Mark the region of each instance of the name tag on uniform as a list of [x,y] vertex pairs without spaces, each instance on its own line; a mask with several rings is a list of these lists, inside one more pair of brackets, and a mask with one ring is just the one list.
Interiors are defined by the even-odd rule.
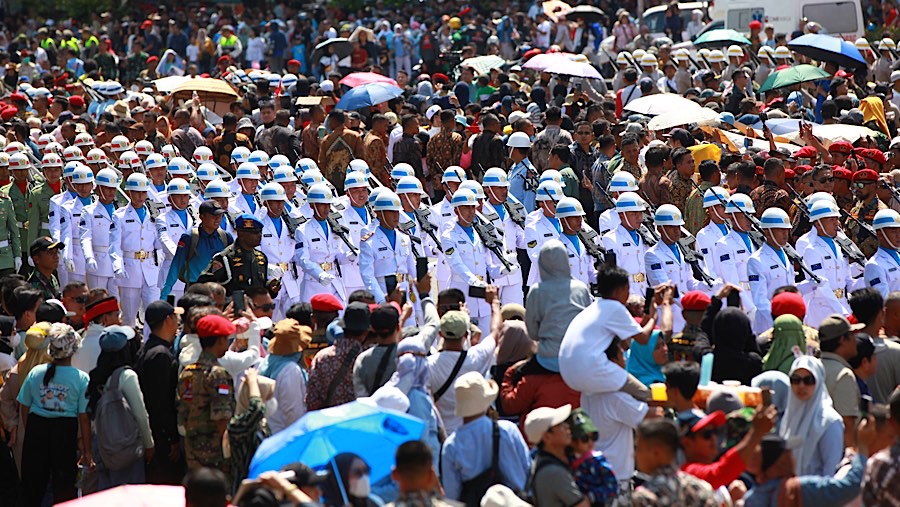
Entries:
[[442,216],[447,217],[451,216],[451,213],[443,213]]
[[780,267],[777,265],[771,265],[769,269],[772,270],[777,269]]
[[321,240],[321,238],[315,238],[311,239],[311,242],[317,242]]
[[870,285],[873,286],[874,286],[880,283],[880,279],[879,278],[875,278],[871,280]]
[[737,252],[735,253],[742,254],[746,253],[746,250],[737,250]]
[[554,236],[551,234],[553,233],[545,233],[544,236],[545,238]]
[[760,279],[759,275],[749,275],[749,281],[753,282],[754,281],[759,281]]
[[667,265],[671,265],[675,263],[672,261],[666,261],[665,264]]
[[811,270],[819,270],[823,269],[822,266],[822,264],[818,263],[816,264],[814,264],[811,266]]
[[263,237],[270,238],[274,236],[271,234],[264,234]]
[[388,248],[386,247],[382,247],[378,249],[379,252],[388,250]]
[[625,243],[621,246],[625,247],[629,247],[632,246],[631,243]]
[[295,243],[295,250],[298,249],[302,248],[303,245],[302,242],[297,242],[299,243]]
[[106,217],[99,215],[98,215],[94,215],[93,218],[98,219],[102,219]]
[[573,258],[575,257],[574,254],[569,254],[568,256],[569,258]]
[[179,224],[177,223],[171,223],[173,224],[169,224],[169,227],[175,228],[179,227]]
[[350,221],[349,223],[353,225],[359,225],[359,222],[357,221]]
[[825,256],[824,259],[829,260],[833,258],[830,256]]
[[720,256],[720,262],[722,261],[726,261],[730,259],[730,255],[729,254],[725,254],[725,255]]
[[656,270],[661,269],[661,264],[657,263],[655,264],[651,264],[650,269],[652,270]]
[[456,243],[464,245],[466,244],[466,241],[462,240],[458,240],[458,242]]
[[892,268],[888,269],[888,272],[892,272],[897,271],[897,268]]
[[126,219],[126,223],[133,223],[136,221],[133,219]]
[[80,217],[81,215],[81,213],[73,213],[73,217]]

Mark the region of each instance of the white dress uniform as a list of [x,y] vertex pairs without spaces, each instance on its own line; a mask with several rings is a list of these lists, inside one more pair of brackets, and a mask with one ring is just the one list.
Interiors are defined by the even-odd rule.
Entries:
[[[848,258],[849,266],[849,274],[846,283],[845,298],[850,293],[856,290],[866,287],[864,276],[864,267],[854,262],[850,262]],[[814,226],[811,230],[800,237],[795,244],[795,249],[800,252],[809,247],[810,244],[818,235],[817,231]],[[838,230],[837,235],[850,241],[843,230]],[[839,255],[845,258],[841,249],[835,245],[838,249]]]
[[[482,208],[489,213],[482,215],[493,224],[502,237],[503,241],[503,248],[508,260],[512,261],[516,256],[517,248],[525,249],[524,229],[515,224],[502,204],[494,205],[488,202]],[[501,305],[513,303],[522,305],[524,299],[522,274],[517,272],[501,276],[493,282],[500,290]],[[510,195],[509,199],[513,199]]]
[[[159,211],[160,216],[164,212],[171,208],[168,199],[168,195],[165,184],[161,189],[156,187],[155,185],[151,183],[148,192],[148,205],[151,201]],[[148,210],[149,212],[149,205]]]
[[[267,213],[260,218],[263,225],[261,243],[258,249],[266,255],[268,262],[268,269],[271,274],[274,267],[278,266],[283,273],[281,277],[281,289],[275,299],[275,308],[273,317],[276,321],[284,318],[285,313],[300,296],[300,289],[294,264],[295,241],[285,221],[279,217],[274,219]],[[281,230],[279,234],[274,221],[281,220]],[[306,297],[303,301],[309,301]]]
[[724,237],[729,230],[727,225],[723,224],[716,224],[711,221],[696,234],[696,249],[704,257],[703,262],[704,266],[708,273],[714,277],[721,278],[719,272],[717,259],[715,256],[715,244]]
[[603,235],[603,245],[606,250],[616,253],[617,265],[629,273],[631,277],[630,282],[630,293],[644,297],[648,282],[645,272],[646,267],[645,258],[648,248],[639,234],[633,236],[622,224]]
[[[648,249],[644,259],[649,287],[655,287],[661,284],[670,283],[678,288],[679,296],[691,291],[699,291],[712,295],[713,289],[722,284],[714,283],[712,287],[694,278],[692,268],[681,256],[681,252],[676,256],[672,249],[661,240]],[[676,308],[673,309],[673,333],[679,332],[684,328],[685,322],[681,314],[680,297],[674,300]]]
[[755,316],[756,308],[751,291],[751,285],[747,268],[749,260],[754,251],[753,244],[748,235],[746,243],[738,230],[732,229],[723,237],[714,244],[713,251],[708,260],[712,272],[725,283],[730,283],[741,288],[740,294],[742,307],[752,322]]
[[[436,235],[440,240],[445,232],[456,225],[454,212],[450,203],[450,196],[448,195],[445,199],[431,207],[431,220],[437,227]],[[445,255],[439,253],[437,256],[436,279],[439,290],[442,290],[448,287],[451,279],[451,269]]]
[[875,288],[879,290],[884,298],[891,292],[900,290],[900,254],[895,251],[879,247],[875,254],[868,260],[865,266],[865,282],[866,286]]
[[758,334],[772,327],[773,323],[771,312],[771,299],[776,288],[795,284],[796,273],[790,260],[782,250],[785,261],[782,261],[778,253],[773,247],[766,243],[751,255],[747,263],[747,274],[754,305],[756,310],[752,323],[753,331]]
[[393,247],[384,228],[377,226],[370,232],[365,234],[361,239],[359,264],[362,278],[366,287],[375,297],[376,302],[383,303],[386,299],[385,276],[396,275],[398,286],[403,287],[405,284],[408,291],[411,287],[407,284],[415,275],[415,261],[411,248],[411,241],[408,236],[396,230],[393,231],[396,235]]
[[123,324],[127,326],[133,326],[142,303],[144,308],[160,297],[160,289],[158,285],[159,271],[157,252],[161,247],[155,223],[148,209],[142,221],[133,206],[129,205],[115,211],[113,215],[109,249],[114,272],[121,268],[128,276],[118,280],[119,298],[122,304]]
[[[255,216],[260,217],[265,213],[265,208],[260,201],[256,194],[250,195],[248,194],[238,193],[231,199],[230,206],[239,211],[240,214],[247,213]],[[252,206],[248,201],[248,197],[252,199],[255,205]]]
[[[500,276],[500,268],[494,265],[492,257],[473,228],[471,237],[458,223],[442,234],[441,239],[444,252],[452,272],[449,288],[456,288],[468,296],[469,286],[491,284]],[[490,306],[482,299],[467,297],[466,306],[474,322],[486,323],[490,320],[491,314]]]
[[[349,236],[352,243],[357,246],[360,245],[361,238],[366,234],[371,232],[375,220],[369,213],[367,207],[357,208],[351,206],[348,199],[346,203],[342,202],[345,206],[345,210],[342,214],[340,222],[349,229]],[[353,291],[365,289],[365,285],[360,274],[359,259],[355,258],[341,265],[341,272],[346,293],[348,297]],[[337,202],[341,202],[340,198]],[[345,249],[347,245],[343,245]]]
[[[86,259],[93,258],[97,263],[98,268],[96,272],[86,272],[88,285],[91,289],[100,288],[107,289],[111,294],[115,294],[117,282],[114,277],[110,252],[110,236],[112,225],[112,217],[108,212],[105,206],[98,200],[83,208],[78,230],[80,245]],[[114,209],[116,204],[112,203]],[[73,235],[77,233],[73,230]]]
[[[160,265],[158,287],[162,288],[165,284],[168,273],[176,252],[178,243],[182,235],[189,233],[196,226],[191,213],[185,210],[186,218],[186,225],[175,209],[171,208],[158,216],[156,220],[157,231],[162,249],[163,259]],[[171,293],[175,295],[177,300],[183,295],[185,288],[184,281],[178,280],[173,286]]]
[[538,261],[540,251],[544,243],[552,239],[559,239],[561,232],[554,223],[558,224],[555,218],[547,217],[544,213],[544,209],[538,209],[528,214],[524,231],[524,240],[526,247],[526,251],[531,261],[531,265],[527,279],[527,284],[529,287],[539,282],[540,278],[539,264]]
[[[354,257],[342,240],[331,229],[327,223],[312,219],[302,224],[298,229],[295,237],[297,242],[295,260],[302,269],[303,273],[302,292],[302,300],[307,301],[315,294],[325,292],[333,294],[339,299],[346,302],[347,294],[342,274],[345,266],[350,264]],[[324,271],[335,277],[326,287],[319,282],[319,277]]]
[[589,286],[597,282],[597,272],[594,266],[594,258],[587,253],[587,249],[581,240],[575,235],[570,236],[565,234],[560,234],[558,239],[562,242],[566,249],[571,276]]
[[616,212],[614,208],[610,208],[602,212],[598,220],[598,232],[603,235],[619,226],[621,222],[618,212]]
[[848,281],[850,280],[850,271],[847,259],[843,255],[836,243],[830,243],[816,233],[810,239],[803,249],[797,250],[804,262],[821,281],[811,285],[812,290],[804,294],[807,310],[804,321],[808,326],[817,327],[828,316],[832,314],[849,315],[851,312],[846,298]]
[[[61,233],[61,213],[60,209],[63,204],[77,197],[77,194],[69,190],[55,195],[50,198],[48,218],[50,236],[55,241],[60,241],[62,236]],[[60,255],[57,273],[61,289],[69,282],[69,273],[64,264],[64,256]],[[66,243],[66,247],[70,246],[67,240],[61,239]]]
[[[86,282],[85,256],[80,241],[76,241],[80,234],[79,226],[85,205],[81,198],[77,197],[67,201],[59,207],[60,219],[60,228],[59,239],[65,243],[65,248],[61,256],[64,260],[69,259],[74,263],[74,272],[64,268],[63,271],[67,271],[67,281],[77,281]],[[92,204],[92,197],[88,197],[88,205]]]

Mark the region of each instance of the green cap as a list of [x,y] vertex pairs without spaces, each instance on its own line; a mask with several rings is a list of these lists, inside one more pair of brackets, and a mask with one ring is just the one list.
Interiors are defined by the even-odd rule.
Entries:
[[465,337],[469,330],[470,320],[467,313],[460,311],[449,311],[443,315],[440,321],[440,329],[441,333],[445,339],[461,339]]
[[596,439],[598,435],[598,430],[584,409],[579,408],[574,410],[573,410],[569,418],[569,423],[573,439],[578,440],[582,440],[587,438],[592,439]]

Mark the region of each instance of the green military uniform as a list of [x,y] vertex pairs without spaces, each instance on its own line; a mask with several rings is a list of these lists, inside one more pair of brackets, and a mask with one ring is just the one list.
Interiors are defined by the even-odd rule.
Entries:
[[250,287],[261,287],[266,286],[268,261],[266,256],[258,249],[247,250],[241,248],[237,241],[220,252],[214,255],[209,265],[198,277],[197,283],[216,282],[224,286],[226,290],[226,294],[230,296],[235,290],[245,290]]
[[221,470],[227,475],[230,469],[230,462],[223,456],[222,441],[225,426],[218,423],[230,420],[235,410],[235,397],[232,377],[226,369],[218,365],[217,359],[209,350],[204,350],[200,355],[197,362],[186,367],[179,376],[177,388],[178,408],[178,425],[184,428],[186,461],[191,470],[204,466]]
[[[848,218],[845,225],[849,238],[856,243],[866,258],[870,258],[878,249],[878,238],[864,230],[857,224]],[[854,217],[861,221],[870,225],[872,224],[875,214],[879,211],[887,208],[877,197],[873,196],[869,201],[865,202],[857,201],[850,213]]]
[[30,246],[33,241],[40,237],[46,236],[50,236],[49,223],[49,212],[50,198],[57,194],[46,181],[32,188],[27,197],[27,217],[28,223],[26,245]]
[[701,358],[694,357],[694,348],[697,336],[703,333],[702,329],[696,325],[686,323],[683,331],[672,336],[668,344],[669,358],[670,361],[700,361]]
[[32,287],[41,291],[42,297],[45,301],[49,299],[60,299],[61,295],[60,284],[55,274],[51,274],[49,279],[40,273],[37,269],[33,269],[29,276],[28,281]]
[[10,199],[14,210],[14,222],[19,231],[20,252],[27,252],[30,246],[27,242],[27,231],[24,226],[28,219],[27,214],[28,208],[27,197],[27,193],[30,193],[30,185],[26,189],[26,193],[24,195],[14,181],[0,188],[0,191]]
[[22,249],[20,241],[21,236],[18,226],[13,202],[6,193],[0,192],[0,276],[15,273],[15,258],[21,259],[22,255]]

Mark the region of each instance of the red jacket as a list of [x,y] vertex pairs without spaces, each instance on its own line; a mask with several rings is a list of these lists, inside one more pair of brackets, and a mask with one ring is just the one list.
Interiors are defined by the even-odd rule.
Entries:
[[570,388],[558,373],[546,374],[533,374],[522,377],[517,384],[513,385],[513,376],[528,360],[523,360],[511,366],[506,370],[500,389],[500,402],[505,412],[509,414],[516,414],[520,415],[519,426],[524,437],[524,424],[525,416],[536,408],[543,407],[557,408],[570,403],[573,409],[580,407],[580,393]]

